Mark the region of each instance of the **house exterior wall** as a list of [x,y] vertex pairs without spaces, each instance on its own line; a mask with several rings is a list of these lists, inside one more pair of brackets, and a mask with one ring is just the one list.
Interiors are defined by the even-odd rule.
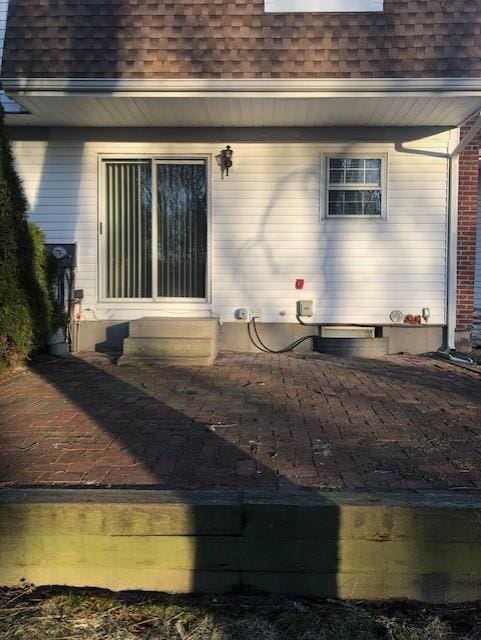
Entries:
[[[480,144],[479,135],[461,154],[459,161],[459,199],[458,203],[457,288],[457,339],[459,347],[469,349],[471,345],[471,331],[473,327],[474,291],[476,252],[476,236],[478,204],[479,154]],[[461,138],[466,133],[473,121],[471,119],[461,130]]]
[[476,247],[475,281],[474,298],[474,315],[473,338],[473,346],[481,346],[481,180],[478,173],[478,211],[477,224]]
[[[295,304],[298,299],[315,299],[314,322],[390,324],[389,315],[393,309],[419,315],[423,307],[431,308],[431,325],[445,324],[446,238],[448,172],[446,159],[435,155],[447,152],[449,134],[441,134],[409,144],[417,153],[399,153],[391,143],[235,143],[234,167],[223,181],[217,166],[211,162],[211,300],[207,303],[168,303],[99,301],[97,231],[99,209],[98,186],[98,159],[100,154],[130,155],[152,154],[187,157],[193,154],[216,156],[224,143],[137,143],[117,141],[101,142],[56,138],[53,133],[48,140],[14,140],[14,153],[32,210],[32,219],[44,229],[48,242],[78,242],[78,266],[76,287],[84,289],[83,319],[121,321],[148,315],[219,315],[224,322],[235,322],[235,309],[247,306],[261,311],[262,321],[274,323],[295,323]],[[382,220],[323,219],[321,156],[326,153],[387,155],[387,218]],[[295,278],[305,278],[305,289],[295,290]]]

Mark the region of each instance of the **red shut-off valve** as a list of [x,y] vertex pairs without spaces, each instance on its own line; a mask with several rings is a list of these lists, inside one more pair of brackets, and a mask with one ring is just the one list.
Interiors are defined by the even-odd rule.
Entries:
[[296,290],[302,290],[304,287],[305,280],[300,278],[295,280],[295,286]]

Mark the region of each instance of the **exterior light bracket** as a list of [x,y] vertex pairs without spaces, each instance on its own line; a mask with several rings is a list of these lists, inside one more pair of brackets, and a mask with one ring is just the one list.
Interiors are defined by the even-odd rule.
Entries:
[[225,149],[222,149],[220,153],[216,156],[216,160],[221,170],[222,178],[224,177],[224,172],[227,177],[229,174],[229,169],[232,167],[233,163],[232,159],[233,155],[233,151],[229,144]]

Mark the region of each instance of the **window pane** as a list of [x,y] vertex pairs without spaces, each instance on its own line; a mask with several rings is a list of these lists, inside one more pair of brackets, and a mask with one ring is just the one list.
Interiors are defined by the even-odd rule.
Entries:
[[345,199],[344,197],[345,191],[334,191],[329,191],[329,215],[344,215],[344,203]]
[[330,168],[334,169],[336,168],[343,169],[344,167],[344,163],[343,159],[331,158],[330,160],[329,158]]
[[200,162],[191,164],[185,163],[158,163],[157,168],[158,223],[158,297],[175,297],[206,298],[207,226],[207,196],[205,164]]
[[359,191],[345,191],[345,200],[344,215],[362,215],[363,209],[363,192]]
[[330,183],[333,184],[337,184],[345,182],[345,173],[346,172],[341,169],[331,169],[330,172]]
[[370,184],[381,185],[381,159],[376,159],[337,158],[329,158],[329,184]]
[[381,216],[381,191],[363,191],[363,205],[364,215],[370,215]]
[[365,175],[364,170],[355,169],[355,170],[350,169],[346,173],[346,177],[345,182],[349,184],[351,183],[358,184],[363,184],[365,181]]
[[354,216],[381,216],[382,212],[381,201],[381,190],[364,190],[360,191],[352,190],[331,190],[329,193],[329,198],[328,215],[335,216],[339,215]]
[[380,185],[381,183],[381,175],[380,168],[375,170],[369,168],[366,172],[366,183]]
[[151,178],[151,167],[150,162],[119,161],[106,163],[106,204],[105,237],[106,260],[105,269],[105,290],[107,298],[152,298],[152,257]]

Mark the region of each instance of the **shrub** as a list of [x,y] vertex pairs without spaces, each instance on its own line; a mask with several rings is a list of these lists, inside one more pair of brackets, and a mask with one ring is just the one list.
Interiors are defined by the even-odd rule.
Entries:
[[28,206],[19,177],[16,171],[10,145],[3,124],[3,114],[1,114],[0,129],[0,369],[10,368],[24,361],[30,354],[41,351],[46,347],[52,328],[53,297],[51,287],[48,280],[43,233],[37,226],[27,220]]

